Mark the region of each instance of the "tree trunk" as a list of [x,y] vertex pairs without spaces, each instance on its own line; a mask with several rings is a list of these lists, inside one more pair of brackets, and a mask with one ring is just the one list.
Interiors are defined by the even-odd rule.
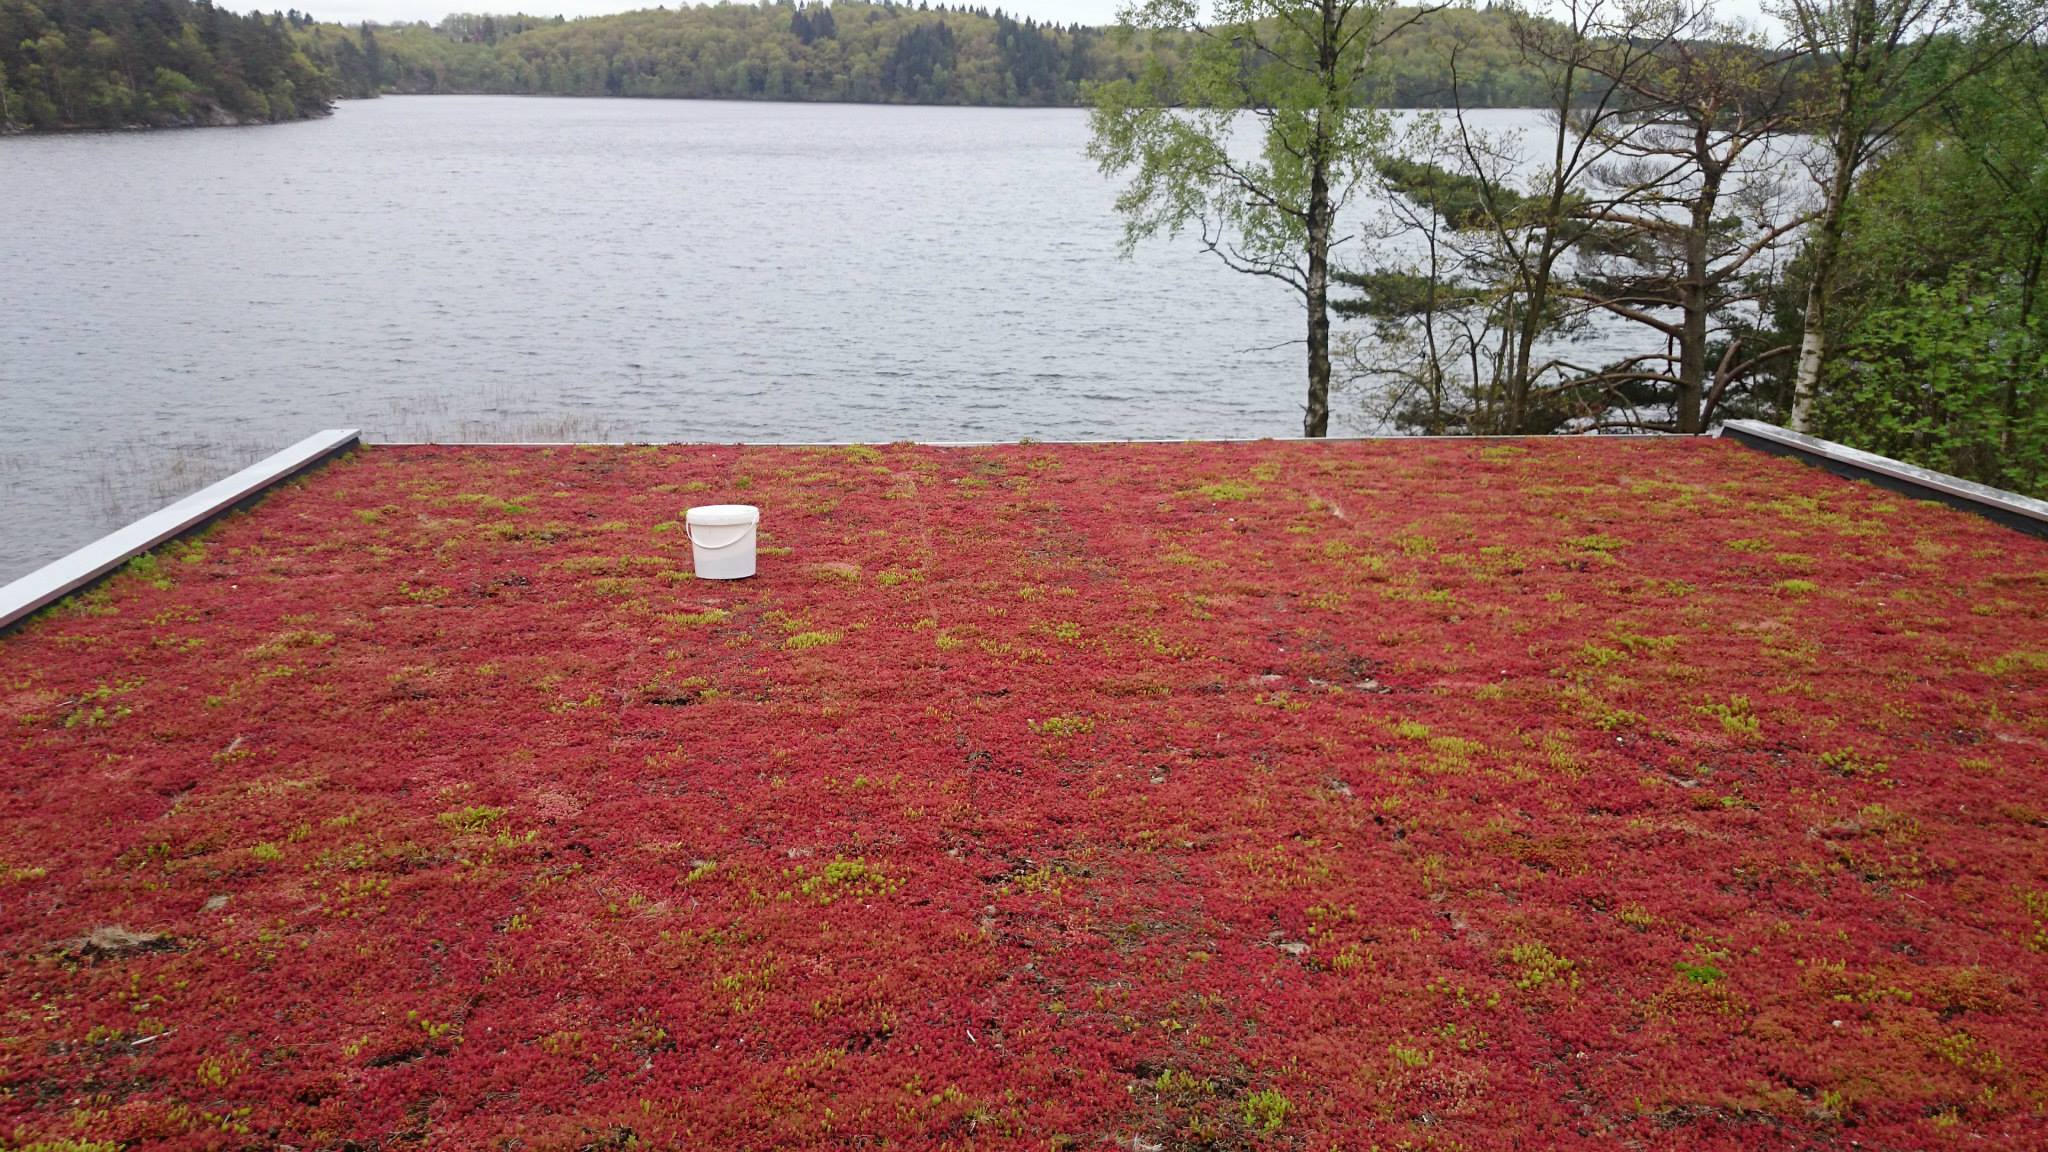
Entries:
[[[1556,124],[1552,139],[1552,162],[1547,179],[1544,213],[1538,222],[1543,237],[1532,267],[1525,250],[1518,260],[1518,271],[1529,274],[1522,287],[1526,292],[1526,308],[1518,326],[1513,358],[1509,368],[1509,402],[1507,422],[1494,431],[1508,435],[1527,435],[1529,402],[1535,383],[1531,376],[1535,345],[1543,327],[1556,264],[1561,254],[1557,242],[1564,220],[1569,183],[1567,156],[1573,95],[1577,90],[1577,63],[1566,63],[1555,108]],[[1582,30],[1575,22],[1571,27],[1575,41],[1582,42]]]
[[1683,435],[1700,434],[1706,370],[1707,317],[1701,292],[1689,286],[1683,308],[1680,350],[1679,382],[1676,391],[1676,416],[1677,432]]
[[1703,431],[1701,419],[1707,372],[1706,356],[1709,327],[1709,243],[1723,170],[1708,159],[1712,152],[1704,116],[1695,134],[1695,162],[1701,173],[1701,186],[1692,207],[1691,224],[1685,237],[1685,269],[1678,295],[1681,308],[1680,359],[1675,400],[1677,433],[1697,434]]
[[[1442,280],[1442,264],[1439,246],[1439,218],[1431,217],[1431,223],[1422,230],[1428,253],[1429,283],[1426,294],[1424,317],[1425,362],[1424,379],[1430,397],[1429,435],[1444,435],[1446,422],[1445,379],[1437,333],[1438,303],[1438,290]],[[1478,380],[1475,369],[1473,380]]]
[[1315,112],[1315,133],[1309,158],[1311,180],[1307,210],[1307,273],[1305,287],[1307,315],[1308,397],[1304,412],[1304,437],[1315,438],[1327,436],[1330,378],[1328,288],[1328,258],[1334,210],[1329,187],[1330,153],[1330,130],[1325,118],[1332,106],[1340,107],[1332,87],[1339,83],[1338,37],[1341,27],[1335,0],[1321,0],[1321,35],[1318,45],[1318,75],[1325,87],[1326,103]]
[[[1329,228],[1326,211],[1312,209],[1309,242],[1307,292],[1308,395],[1304,416],[1304,437],[1326,437],[1328,429],[1330,372],[1328,290],[1328,262]],[[1320,171],[1316,175],[1316,204],[1320,207],[1328,197]]]
[[1556,256],[1553,246],[1561,211],[1561,199],[1553,194],[1549,211],[1543,223],[1544,237],[1534,271],[1527,284],[1527,302],[1516,337],[1514,358],[1510,368],[1508,417],[1504,426],[1496,430],[1500,435],[1528,435],[1529,402],[1535,383],[1531,374],[1535,345],[1542,329]]
[[1828,198],[1813,246],[1812,274],[1802,326],[1802,337],[1795,375],[1791,425],[1793,432],[1810,433],[1812,424],[1812,410],[1826,350],[1826,310],[1831,297],[1831,279],[1840,247],[1844,195],[1837,191],[1845,182],[1838,178],[1830,182]]
[[1810,433],[1812,429],[1812,410],[1820,368],[1825,351],[1824,316],[1827,294],[1822,288],[1817,274],[1809,289],[1795,376],[1794,395],[1789,427],[1795,432]]
[[1840,63],[1830,144],[1833,169],[1824,192],[1823,210],[1816,229],[1811,279],[1794,382],[1794,396],[1790,421],[1793,432],[1810,433],[1813,406],[1826,353],[1826,314],[1850,196],[1867,129],[1860,106],[1863,78],[1870,66],[1869,41],[1876,18],[1868,0],[1860,0],[1853,8],[1848,49]]

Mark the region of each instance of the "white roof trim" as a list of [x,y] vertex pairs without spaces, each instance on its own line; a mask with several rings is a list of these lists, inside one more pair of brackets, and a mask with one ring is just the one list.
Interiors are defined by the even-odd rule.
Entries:
[[202,523],[333,454],[358,444],[358,430],[323,430],[259,462],[108,535],[0,588],[0,629],[4,629],[117,568],[134,557]]
[[1832,464],[1871,474],[1928,498],[1959,505],[1968,505],[2006,520],[2032,523],[2036,532],[2048,530],[2048,502],[1991,487],[1759,421],[1731,419],[1715,433],[1740,440],[1763,442],[1755,446],[1778,449],[1827,465]]

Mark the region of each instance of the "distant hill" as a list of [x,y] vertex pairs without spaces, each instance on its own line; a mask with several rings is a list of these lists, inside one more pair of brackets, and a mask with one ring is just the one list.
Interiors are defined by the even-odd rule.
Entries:
[[[879,3],[719,5],[650,10],[572,20],[524,15],[453,15],[435,24],[340,26],[297,13],[238,16],[201,0],[0,0],[0,130],[263,123],[324,114],[333,98],[367,98],[383,93],[469,93],[1022,106],[1078,106],[1086,82],[1133,74],[1155,53],[1172,65],[1186,49],[1173,38],[1125,39],[1107,29],[1020,21],[997,9]],[[1504,9],[1438,12],[1388,45],[1390,99],[1400,106],[1435,106],[1449,96],[1443,45],[1457,43],[1469,104],[1522,107],[1542,100],[1540,77],[1518,59]]]
[[[657,9],[573,20],[523,15],[454,15],[439,22],[359,28],[319,25],[301,32],[307,54],[328,64],[347,96],[396,93],[477,93],[980,105],[1072,106],[1081,103],[1084,82],[1132,74],[1153,51],[1175,58],[1182,47],[1169,39],[1126,43],[1109,29],[1018,20],[997,9],[841,1],[832,5],[778,3]],[[1542,102],[1541,78],[1517,58],[1505,9],[1438,12],[1388,46],[1392,101],[1402,106],[1436,106],[1449,100],[1443,45],[1457,42],[1469,100],[1487,106],[1525,106]]]
[[0,0],[0,130],[265,123],[327,114],[335,94],[332,72],[301,53],[292,23],[284,16],[239,15],[192,0]]

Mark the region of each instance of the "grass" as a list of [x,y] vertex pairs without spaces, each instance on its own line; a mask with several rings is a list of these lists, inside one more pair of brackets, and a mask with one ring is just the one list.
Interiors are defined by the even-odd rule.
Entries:
[[[0,1147],[1439,1148],[2028,1148],[2048,1146],[2048,891],[2040,848],[2048,722],[2048,544],[1721,442],[1567,441],[929,448],[366,449],[0,639]],[[761,505],[772,542],[753,581],[693,582],[679,509],[731,498]]]

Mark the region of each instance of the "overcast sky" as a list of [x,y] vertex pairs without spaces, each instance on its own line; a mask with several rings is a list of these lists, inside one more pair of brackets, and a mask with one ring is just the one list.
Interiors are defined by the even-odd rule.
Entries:
[[[304,9],[319,19],[349,23],[370,20],[386,23],[419,20],[435,22],[454,11],[489,12],[523,11],[536,15],[562,14],[571,17],[628,11],[656,6],[647,0],[425,0],[301,0],[307,5]],[[1000,7],[1009,13],[1055,23],[1107,24],[1113,21],[1124,0],[1004,0],[986,5],[991,9]],[[1727,16],[1755,19],[1761,0],[1721,0],[1720,9]],[[228,8],[239,8],[246,4],[267,8],[279,6],[280,0],[228,0]],[[668,0],[668,6],[675,7],[679,0]],[[981,4],[986,0],[972,0],[972,6]],[[948,0],[955,7],[963,0]]]

